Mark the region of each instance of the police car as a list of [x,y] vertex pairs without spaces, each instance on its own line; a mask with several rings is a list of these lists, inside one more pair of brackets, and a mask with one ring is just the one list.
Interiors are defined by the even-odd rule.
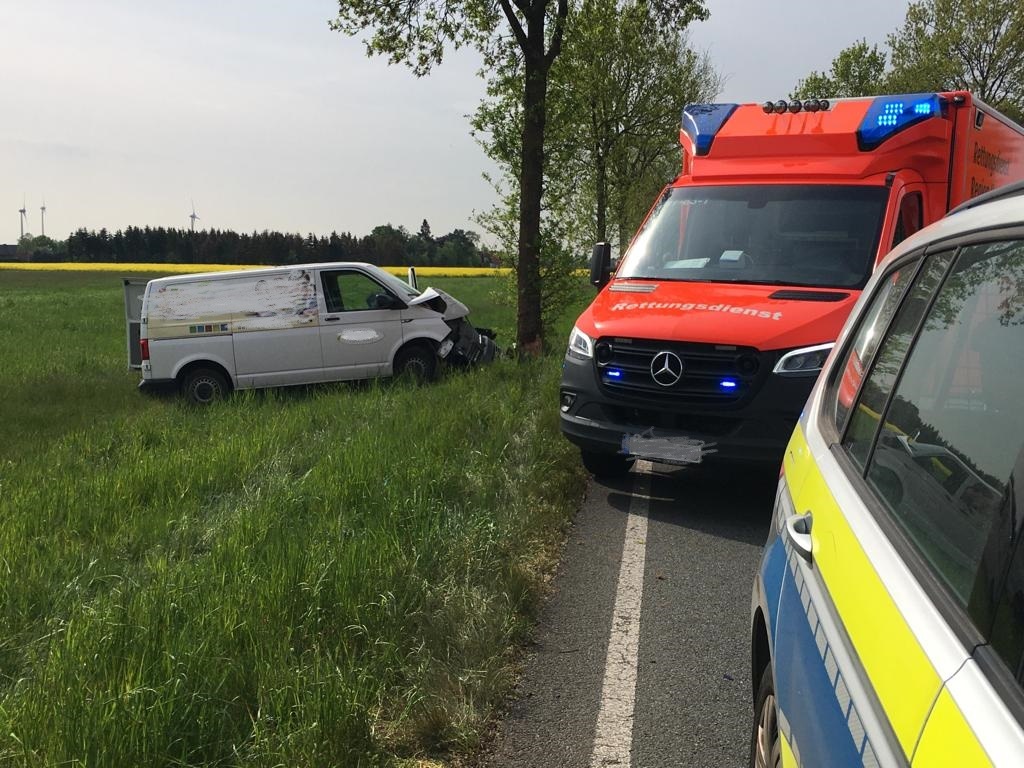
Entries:
[[879,267],[851,315],[807,403],[785,452],[770,535],[753,589],[751,635],[754,710],[751,766],[1024,766],[1024,509],[1016,497],[1024,482],[1024,184],[1016,184],[976,198],[901,244]]

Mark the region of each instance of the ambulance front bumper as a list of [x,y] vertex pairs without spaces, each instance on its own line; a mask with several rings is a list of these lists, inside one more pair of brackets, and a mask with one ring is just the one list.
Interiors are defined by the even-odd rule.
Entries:
[[742,402],[719,407],[632,395],[610,394],[601,388],[593,360],[581,360],[566,354],[560,388],[560,411],[561,431],[569,440],[584,450],[601,453],[617,453],[671,463],[696,463],[709,459],[778,464],[786,445],[816,377],[785,377],[772,374],[767,376],[756,393]]

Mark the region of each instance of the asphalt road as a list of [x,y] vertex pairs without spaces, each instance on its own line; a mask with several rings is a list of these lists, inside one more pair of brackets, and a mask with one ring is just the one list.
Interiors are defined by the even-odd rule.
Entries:
[[481,764],[487,768],[587,768],[612,765],[622,768],[728,767],[746,765],[751,719],[748,622],[751,587],[771,515],[777,472],[739,467],[700,466],[682,469],[650,464],[619,482],[593,482],[569,535],[564,556],[514,698]]

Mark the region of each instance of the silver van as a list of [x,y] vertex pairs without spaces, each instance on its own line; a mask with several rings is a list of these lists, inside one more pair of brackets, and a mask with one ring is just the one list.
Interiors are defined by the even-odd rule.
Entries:
[[497,350],[491,331],[470,326],[467,307],[443,291],[428,288],[421,292],[378,267],[364,263],[321,263],[251,270],[184,275],[154,279],[147,284],[143,298],[140,331],[142,389],[178,389],[191,401],[202,405],[221,398],[233,389],[250,389],[391,376],[406,373],[424,381],[434,378],[440,361],[463,366],[493,360]]

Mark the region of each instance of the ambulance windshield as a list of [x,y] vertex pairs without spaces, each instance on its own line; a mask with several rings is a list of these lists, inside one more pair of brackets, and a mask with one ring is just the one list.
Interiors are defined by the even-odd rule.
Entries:
[[667,191],[630,247],[615,275],[619,278],[742,283],[859,289],[867,282],[875,260],[889,189],[875,186],[774,185],[749,185],[741,186],[700,186],[673,188]]

